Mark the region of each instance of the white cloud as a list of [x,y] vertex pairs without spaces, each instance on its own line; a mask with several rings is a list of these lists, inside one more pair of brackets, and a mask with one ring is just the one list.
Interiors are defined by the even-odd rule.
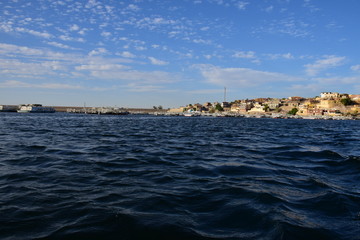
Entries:
[[0,88],[33,88],[52,89],[81,89],[84,88],[79,85],[74,85],[58,83],[39,83],[33,84],[35,83],[29,83],[14,80],[10,80],[1,83],[0,81]]
[[75,48],[73,48],[67,45],[60,43],[52,41],[53,42],[46,42],[47,44],[53,46],[64,49],[70,49],[75,50]]
[[324,56],[323,59],[320,59],[316,61],[312,64],[309,64],[305,65],[307,75],[311,76],[315,76],[321,72],[322,71],[342,65],[344,63],[345,57],[341,57],[332,55],[328,56]]
[[131,83],[127,85],[128,91],[133,92],[155,92],[166,91],[163,86],[156,85],[138,84]]
[[247,88],[248,87],[256,86],[267,83],[283,82],[287,82],[299,80],[301,79],[294,77],[279,73],[273,72],[260,71],[247,68],[222,68],[211,65],[195,65],[194,67],[199,69],[202,75],[207,82],[218,85],[222,86],[237,87]]
[[123,51],[125,52],[117,53],[116,54],[116,55],[126,58],[134,58],[137,56],[128,51]]
[[10,21],[6,22],[1,22],[0,25],[0,30],[7,33],[12,32],[13,30],[12,24],[14,24]]
[[77,24],[73,24],[70,28],[69,30],[72,31],[78,31],[80,28]]
[[360,69],[360,65],[353,65],[355,66],[351,66],[351,70],[355,71],[359,71]]
[[212,43],[211,40],[199,39],[193,39],[192,41],[195,43],[199,44],[203,44],[210,45]]
[[89,0],[85,6],[87,8],[91,8],[96,7],[99,3],[95,0]]
[[49,63],[48,65],[46,61],[41,62],[43,63],[33,62],[22,62],[18,60],[14,59],[0,59],[0,72],[2,75],[22,77],[25,78],[29,76],[37,76],[52,75],[56,69],[56,66],[54,70],[54,64]]
[[78,66],[75,67],[76,70],[82,70],[99,71],[108,71],[108,70],[112,71],[122,69],[124,69],[129,68],[125,66],[120,64],[97,64],[93,63],[93,64],[82,65]]
[[167,65],[168,63],[168,62],[156,59],[157,58],[152,57],[148,57],[148,58],[153,65]]
[[95,49],[91,51],[90,51],[88,55],[91,56],[98,55],[102,55],[108,53],[108,51],[104,48],[98,48],[96,49]]
[[172,73],[157,71],[148,72],[131,70],[126,71],[124,70],[116,70],[112,71],[91,71],[91,76],[97,78],[101,79],[114,80],[129,82],[137,82],[147,84],[151,84],[170,83],[178,80],[178,76],[177,76]]
[[314,26],[301,20],[297,19],[293,17],[283,19],[271,21],[263,26],[254,31],[254,33],[261,32],[263,32],[271,34],[275,34],[286,35],[297,38],[302,38],[311,36],[310,29]]
[[140,9],[137,5],[133,4],[129,4],[127,7],[127,10],[135,11],[139,11]]
[[102,36],[106,38],[111,36],[112,34],[109,32],[104,31],[101,33],[101,37]]
[[61,35],[59,38],[64,41],[72,41],[81,42],[85,42],[85,39],[81,38],[74,38],[67,35]]
[[290,53],[287,53],[283,54],[264,54],[269,57],[271,57],[269,58],[275,60],[278,59],[294,59],[295,57]]
[[18,45],[0,43],[0,54],[7,55],[19,54],[22,55],[36,55],[40,56],[45,54],[45,52],[43,50],[25,47],[26,46],[16,46]]
[[188,93],[195,94],[215,94],[222,93],[225,91],[221,88],[216,88],[218,89],[199,89],[188,91]]
[[241,10],[245,10],[247,5],[250,3],[248,2],[241,1],[237,3],[236,2],[236,7]]
[[52,36],[51,34],[44,32],[40,32],[33,30],[28,29],[20,27],[16,27],[15,30],[15,31],[23,33],[27,33],[38,37],[47,38],[51,38]]
[[147,49],[146,47],[142,46],[136,46],[135,49],[139,51],[143,51]]
[[268,7],[264,9],[266,13],[267,12],[269,13],[272,12],[274,8],[275,7],[271,5],[271,6]]
[[314,78],[314,80],[325,86],[326,86],[329,84],[339,85],[340,84],[356,84],[360,82],[360,77],[358,76],[349,77],[345,77],[339,76],[341,77],[322,78]]
[[237,51],[233,56],[233,57],[238,58],[244,58],[251,59],[256,58],[255,53],[256,52],[250,51],[245,52],[243,51]]

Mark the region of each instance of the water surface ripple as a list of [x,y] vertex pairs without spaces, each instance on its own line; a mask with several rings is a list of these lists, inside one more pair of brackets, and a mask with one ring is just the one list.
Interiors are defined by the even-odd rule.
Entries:
[[285,119],[197,118],[140,116],[105,116],[61,114],[30,114],[0,113],[0,239],[308,239],[360,239],[360,121],[303,120]]

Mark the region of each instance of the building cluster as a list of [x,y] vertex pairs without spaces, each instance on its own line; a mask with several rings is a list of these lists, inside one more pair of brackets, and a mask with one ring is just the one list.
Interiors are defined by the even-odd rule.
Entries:
[[207,102],[203,104],[190,104],[184,107],[170,109],[168,113],[180,113],[190,111],[194,111],[204,113],[214,113],[218,112],[238,114],[274,115],[278,114],[281,115],[289,114],[301,116],[346,116],[351,115],[355,116],[360,114],[360,95],[341,94],[334,92],[323,92],[318,96],[313,98],[293,97],[279,99],[277,98],[261,98],[240,100],[236,100],[232,102],[217,102],[213,103]]

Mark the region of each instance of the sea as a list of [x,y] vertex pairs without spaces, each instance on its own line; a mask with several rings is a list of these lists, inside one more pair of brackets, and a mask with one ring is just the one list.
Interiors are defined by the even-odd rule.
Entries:
[[360,239],[360,121],[346,120],[267,119],[210,117],[177,117],[142,115],[115,116],[60,113],[47,114],[15,113],[0,113],[0,239],[186,239],[317,239]]

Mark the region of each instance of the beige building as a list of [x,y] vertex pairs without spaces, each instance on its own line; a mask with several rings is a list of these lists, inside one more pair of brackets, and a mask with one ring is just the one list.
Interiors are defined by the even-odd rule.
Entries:
[[265,106],[260,105],[259,103],[255,103],[253,107],[254,108],[252,108],[247,112],[250,113],[265,113]]
[[236,104],[232,104],[231,107],[230,111],[232,112],[241,113],[245,113],[250,110],[253,106],[253,104],[251,103],[238,103]]
[[185,107],[181,107],[179,108],[173,108],[168,110],[169,113],[181,113],[187,110],[186,109]]

